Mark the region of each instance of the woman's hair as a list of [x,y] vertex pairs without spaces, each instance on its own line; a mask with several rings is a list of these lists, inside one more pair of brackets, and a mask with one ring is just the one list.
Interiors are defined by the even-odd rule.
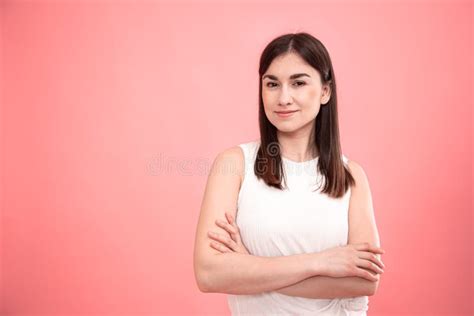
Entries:
[[342,197],[351,185],[356,182],[343,163],[340,142],[337,109],[337,103],[336,82],[332,65],[328,52],[320,41],[308,33],[301,32],[294,34],[285,34],[274,39],[266,46],[261,55],[259,69],[259,115],[260,143],[254,167],[257,178],[262,179],[267,185],[283,190],[282,177],[286,179],[283,170],[280,148],[277,137],[277,128],[266,118],[262,96],[262,78],[273,60],[279,56],[290,52],[298,54],[303,60],[319,72],[323,84],[329,84],[331,92],[329,101],[321,107],[314,124],[314,144],[319,151],[319,155],[317,167],[323,176],[324,187],[321,193],[327,193],[330,197],[337,198]]

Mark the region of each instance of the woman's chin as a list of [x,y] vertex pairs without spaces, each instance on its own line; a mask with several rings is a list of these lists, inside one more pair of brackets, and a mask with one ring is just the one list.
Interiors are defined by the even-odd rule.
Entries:
[[293,126],[294,125],[281,124],[279,124],[275,126],[279,132],[288,133],[294,132],[298,129]]

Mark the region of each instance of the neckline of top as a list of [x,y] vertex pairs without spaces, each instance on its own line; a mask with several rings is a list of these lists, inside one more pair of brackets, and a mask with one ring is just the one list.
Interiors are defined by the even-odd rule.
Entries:
[[[283,156],[281,156],[282,160],[289,163],[297,165],[301,165],[311,163],[317,161],[319,158],[319,156],[316,157],[310,160],[308,160],[300,162],[295,161],[287,158]],[[257,149],[261,144],[260,140],[256,140],[253,142],[257,145]]]
[[317,161],[319,158],[319,156],[316,157],[310,160],[302,161],[300,162],[289,159],[285,157],[281,156],[282,160],[283,160],[290,163],[294,164],[298,164],[298,165],[311,163]]

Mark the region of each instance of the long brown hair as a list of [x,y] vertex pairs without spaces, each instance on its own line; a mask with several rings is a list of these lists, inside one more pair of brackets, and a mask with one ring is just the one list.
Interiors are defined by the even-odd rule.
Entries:
[[341,198],[352,184],[356,183],[348,169],[343,165],[338,123],[337,104],[336,81],[330,57],[324,45],[316,38],[305,32],[299,33],[281,35],[270,42],[264,49],[260,58],[259,73],[259,113],[260,147],[257,153],[254,169],[257,178],[261,179],[268,185],[283,190],[282,177],[286,179],[283,169],[280,147],[277,137],[277,128],[266,118],[262,96],[262,78],[273,60],[279,56],[291,52],[298,54],[305,61],[319,72],[323,84],[329,84],[331,92],[329,101],[321,107],[314,124],[314,144],[319,151],[319,155],[317,167],[323,176],[324,187],[321,192],[325,193],[334,198]]

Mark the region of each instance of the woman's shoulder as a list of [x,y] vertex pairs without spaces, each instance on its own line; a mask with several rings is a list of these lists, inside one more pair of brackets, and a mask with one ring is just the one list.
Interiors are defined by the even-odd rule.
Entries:
[[237,146],[246,148],[255,147],[259,145],[260,145],[260,139],[254,139],[238,144]]
[[238,173],[240,175],[241,181],[243,181],[246,164],[247,159],[249,164],[250,159],[256,151],[260,143],[260,139],[255,139],[249,141],[243,142],[227,148],[221,151],[218,156],[219,161]]
[[260,140],[258,139],[254,139],[244,142],[240,143],[228,149],[229,154],[232,154],[237,155],[237,152],[241,158],[245,160],[251,158],[258,148],[260,144]]
[[349,170],[351,174],[354,178],[357,184],[358,183],[364,183],[368,182],[368,177],[365,170],[364,169],[361,165],[361,164],[353,160],[348,160],[347,165]]
[[226,148],[219,152],[216,159],[221,167],[227,170],[232,172],[232,174],[238,174],[240,179],[240,184],[243,180],[243,176],[245,168],[245,160],[246,154],[245,143],[239,144]]
[[244,160],[248,151],[252,148],[253,148],[259,144],[259,140],[250,140],[250,141],[239,143],[231,147],[229,147],[223,150],[218,154],[222,156],[228,158],[240,159]]

